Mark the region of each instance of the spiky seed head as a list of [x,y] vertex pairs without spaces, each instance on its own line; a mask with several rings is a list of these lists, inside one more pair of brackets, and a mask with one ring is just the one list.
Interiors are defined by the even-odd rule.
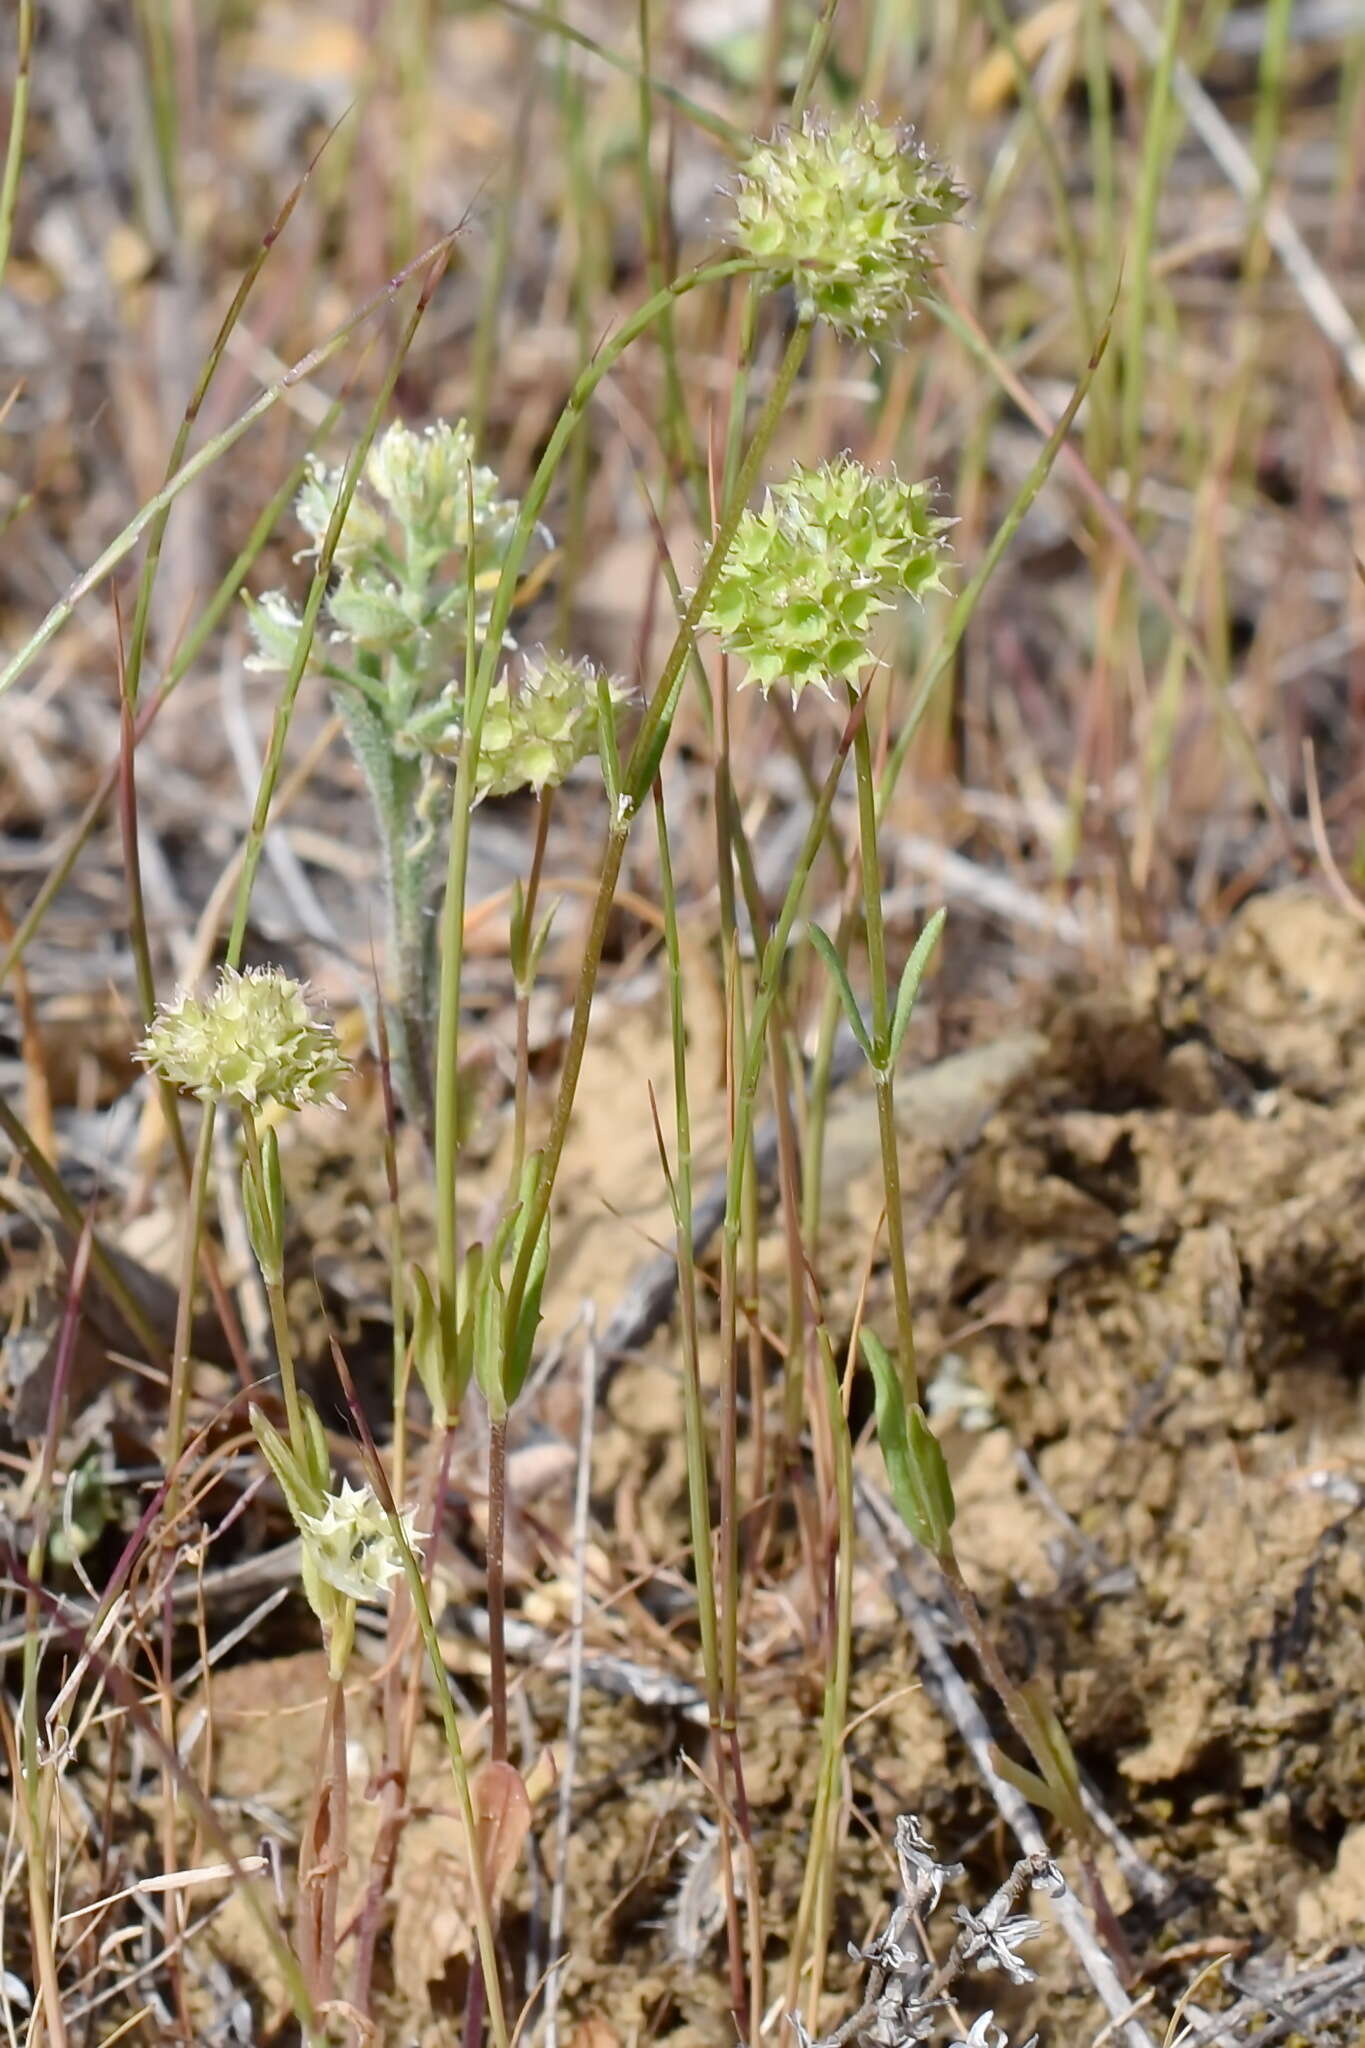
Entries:
[[883,124],[864,108],[849,118],[830,122],[808,112],[799,124],[755,145],[742,166],[735,194],[735,237],[741,247],[781,281],[791,282],[802,318],[823,320],[839,333],[860,340],[872,340],[926,291],[933,229],[954,219],[966,196],[904,129]]
[[338,1103],[334,1090],[351,1066],[341,1053],[333,1028],[310,1008],[304,987],[276,968],[223,969],[216,990],[203,1001],[185,991],[159,1012],[137,1050],[137,1058],[164,1080],[205,1100],[255,1108],[274,1103],[298,1109],[307,1103]]
[[921,600],[927,590],[941,588],[948,522],[930,511],[931,485],[873,475],[847,455],[814,469],[798,467],[787,481],[768,489],[762,508],[744,512],[701,623],[748,666],[744,680],[757,682],[764,693],[784,679],[795,697],[811,682],[826,690],[838,678],[854,684],[873,659],[868,640],[875,619],[904,594]]

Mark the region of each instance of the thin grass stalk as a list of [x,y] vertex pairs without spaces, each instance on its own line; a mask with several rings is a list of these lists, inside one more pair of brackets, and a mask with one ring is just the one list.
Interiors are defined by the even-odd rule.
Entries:
[[140,23],[154,143],[154,157],[167,229],[174,234],[178,219],[179,99],[175,70],[170,10],[166,0],[137,0],[135,14]]
[[687,1040],[676,897],[662,785],[657,779],[653,791],[659,859],[659,890],[664,922],[666,973],[671,1035],[676,1139],[674,1167],[668,1182],[676,1237],[679,1280],[679,1315],[689,1512],[703,1672],[713,1731],[718,1728],[720,1685],[717,1606],[713,1569],[709,1458],[697,1336],[696,1267],[692,1227],[694,1193],[692,1140],[687,1069]]
[[[1043,447],[995,533],[968,585],[953,603],[932,651],[914,688],[908,710],[900,724],[878,782],[878,820],[884,819],[910,748],[937,689],[951,665],[982,594],[1060,455],[1107,347],[1111,327],[1106,320],[1069,402],[1046,438]],[[935,306],[948,325],[959,326],[949,308]]]
[[[530,27],[547,30],[589,53],[606,66],[633,81],[641,78],[641,67],[638,62],[564,19],[553,9],[524,4],[524,0],[499,0],[504,13]],[[734,144],[744,139],[742,130],[720,113],[691,98],[679,88],[657,77],[648,77],[650,92],[679,112],[698,129],[725,144]]]
[[[523,1247],[509,1285],[506,1328],[512,1330],[520,1310],[536,1239],[547,1214],[570,1117],[585,1046],[592,998],[631,819],[648,793],[674,711],[696,629],[723,566],[743,510],[785,406],[806,348],[808,331],[803,325],[794,331],[737,480],[734,499],[715,538],[645,714],[622,776],[627,813],[611,822],[556,1103],[537,1183],[529,1206]],[[732,275],[743,266],[717,266]]]
[[472,1911],[488,2006],[488,2016],[495,2048],[509,2048],[509,2034],[500,1983],[495,1927],[482,1856],[468,1770],[454,1702],[429,1599],[423,1569],[415,1555],[343,1358],[334,1346],[334,1358],[359,1439],[364,1447],[369,1477],[389,1519],[390,1531],[402,1558],[405,1580],[432,1673],[467,1855]]
[[790,119],[794,125],[805,111],[821,73],[832,37],[840,0],[822,0],[821,11],[813,25],[801,74],[791,102]]
[[204,474],[292,389],[332,361],[361,326],[388,303],[414,274],[446,258],[460,231],[456,229],[442,236],[376,293],[323,343],[311,350],[258,396],[239,418],[186,460],[179,472],[154,494],[49,610],[41,622],[0,671],[0,695],[19,679],[39,654],[71,618],[80,602],[100,585],[129,554],[160,515],[182,491]]
[[[1191,546],[1184,562],[1178,601],[1183,612],[1192,609],[1207,572],[1217,573],[1220,528],[1217,511],[1238,456],[1253,444],[1244,419],[1258,389],[1254,303],[1272,255],[1263,231],[1280,131],[1293,0],[1272,0],[1267,9],[1251,150],[1258,180],[1256,197],[1249,207],[1234,321],[1234,367],[1216,403],[1206,459],[1197,463],[1200,479],[1191,531]],[[1153,779],[1165,775],[1179,719],[1188,660],[1185,642],[1173,636],[1157,695],[1149,749],[1148,772]],[[1217,662],[1221,688],[1228,676],[1226,607],[1223,603]]]
[[[133,745],[140,744],[175,689],[193,667],[200,653],[239,593],[246,576],[297,491],[304,475],[304,463],[300,460],[254,522],[246,542],[180,646],[153,701],[138,712]],[[122,756],[115,755],[59,854],[54,856],[29,908],[0,957],[0,989],[22,956],[66,882],[111,797],[117,792]],[[340,404],[333,404],[309,446],[324,434],[339,415]]]
[[[890,1003],[882,912],[876,789],[867,719],[859,720],[854,739],[855,778],[857,786],[865,937],[868,953],[873,1043],[880,1055],[890,1040]],[[887,1235],[896,1311],[900,1367],[907,1403],[918,1402],[918,1377],[905,1247],[891,1063],[888,1056],[885,1065],[873,1071],[886,1207]],[[850,685],[850,708],[856,708],[859,693]]]
[[983,0],[993,30],[1009,54],[1021,106],[1032,126],[1052,204],[1052,217],[1055,225],[1086,349],[1094,345],[1096,325],[1083,248],[1067,186],[1066,173],[1059,154],[1054,123],[1040,103],[1031,75],[1020,53],[1014,32],[1001,0]]
[[805,2020],[812,2034],[818,2033],[822,1973],[832,1925],[842,1767],[852,1662],[853,1572],[856,1549],[852,1445],[828,1329],[821,1323],[816,1331],[827,1425],[834,1452],[834,1481],[837,1535],[833,1551],[834,1584],[830,1625],[830,1662],[823,1706],[816,1798],[810,1829],[810,1842],[792,1940],[786,1998],[788,2013],[798,2010],[804,1957],[810,1956],[810,1992],[805,2004]]
[[[598,219],[598,200],[588,161],[588,129],[583,81],[570,58],[570,44],[561,40],[558,53],[557,83],[568,170],[568,193],[573,254],[571,289],[572,313],[578,358],[577,375],[591,360],[595,338],[593,324],[596,310],[607,291],[602,242]],[[566,510],[561,529],[562,564],[555,610],[555,645],[569,645],[573,605],[586,542],[586,515],[593,451],[588,435],[577,436],[570,452]]]
[[[79,1241],[84,1227],[83,1213],[43,1151],[5,1097],[0,1092],[0,1134],[5,1136],[63,1225],[73,1245]],[[165,1360],[165,1348],[148,1315],[98,1236],[92,1244],[91,1259],[97,1280],[153,1365]]]
[[[705,283],[752,269],[744,258],[693,271],[656,294],[619,328],[577,378],[522,501],[519,519],[508,544],[477,664],[466,693],[464,729],[456,775],[441,926],[441,970],[437,1034],[435,1157],[438,1300],[442,1343],[448,1359],[456,1350],[458,1111],[458,1051],[463,954],[463,930],[474,785],[482,728],[524,559],[561,459],[594,391],[632,342],[652,326],[666,304]],[[586,1037],[587,1017],[630,820],[613,819],[566,1059],[567,1097],[563,1082],[544,1162],[530,1209],[529,1233],[509,1291],[507,1329],[514,1329],[536,1239],[545,1217]],[[657,731],[690,641],[690,629],[681,631],[663,681],[648,709],[630,761],[642,759],[641,740]],[[717,563],[694,606],[694,626],[721,565]]]
[[529,139],[538,86],[538,66],[534,59],[526,65],[517,107],[514,141],[506,177],[502,180],[491,252],[481,280],[479,306],[472,351],[471,388],[468,415],[476,455],[483,446],[497,362],[499,325],[523,183],[521,169]]
[[[1089,140],[1091,201],[1094,225],[1091,248],[1108,273],[1114,268],[1118,246],[1113,107],[1106,37],[1108,18],[1107,0],[1083,0],[1082,38],[1087,100],[1087,135]],[[1107,477],[1112,466],[1116,421],[1116,358],[1106,354],[1095,377],[1085,432],[1088,462],[1098,477]]]
[[[645,235],[645,276],[651,291],[663,287],[670,267],[667,240],[668,208],[653,166],[654,95],[649,84],[653,44],[651,0],[637,0],[637,23],[641,54],[637,99],[637,160]],[[674,310],[670,305],[660,320],[658,334],[664,381],[660,438],[673,468],[688,480],[698,508],[704,503],[704,478],[689,420],[683,380],[679,366]]]
[[7,269],[17,206],[31,93],[31,71],[36,15],[34,0],[18,0],[16,20],[16,50],[9,125],[3,172],[0,176],[0,285]]
[[1127,474],[1127,500],[1130,512],[1136,503],[1142,477],[1142,428],[1146,386],[1146,350],[1149,330],[1153,248],[1158,207],[1173,139],[1174,96],[1172,86],[1180,25],[1185,10],[1181,0],[1166,0],[1162,21],[1160,54],[1151,77],[1133,221],[1130,233],[1124,313],[1123,375],[1120,408],[1121,447]]

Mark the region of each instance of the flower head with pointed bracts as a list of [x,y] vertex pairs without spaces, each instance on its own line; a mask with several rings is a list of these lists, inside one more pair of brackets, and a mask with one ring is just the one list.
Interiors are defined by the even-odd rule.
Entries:
[[[298,1520],[306,1563],[326,1585],[354,1602],[382,1600],[403,1570],[403,1552],[382,1504],[369,1485],[355,1486],[343,1479],[339,1490],[326,1494],[321,1514],[299,1513]],[[402,1527],[409,1548],[415,1548],[423,1539],[414,1527],[413,1509],[401,1510]]]
[[931,485],[875,475],[847,455],[813,469],[798,467],[786,481],[768,489],[762,509],[745,511],[700,624],[747,664],[747,680],[756,681],[765,694],[778,680],[787,682],[794,698],[810,683],[827,691],[839,678],[853,684],[873,661],[869,640],[874,621],[904,595],[920,598],[930,589],[941,589],[946,548],[942,536],[950,522],[930,511]]
[[[600,687],[604,680],[612,709],[623,704],[631,693],[619,679],[605,676],[591,662],[550,654],[541,648],[504,667],[492,686],[481,729],[479,756],[474,779],[474,801],[530,789],[538,793],[561,782],[597,745]],[[444,708],[441,703],[412,724],[413,739],[432,752],[457,757],[463,742],[463,724],[454,698]]]
[[925,290],[930,258],[930,231],[955,217],[966,197],[904,130],[883,124],[865,109],[848,119],[829,122],[807,112],[800,125],[755,145],[742,167],[735,196],[737,242],[771,272],[793,286],[802,318],[823,320],[841,334],[864,340],[877,336]]
[[305,987],[276,968],[250,968],[243,971],[224,967],[214,993],[202,1000],[184,992],[160,1011],[138,1048],[137,1058],[164,1080],[207,1101],[228,1102],[254,1109],[273,1102],[297,1109],[308,1103],[336,1104],[335,1088],[351,1067],[340,1051],[334,1030],[309,1007]]

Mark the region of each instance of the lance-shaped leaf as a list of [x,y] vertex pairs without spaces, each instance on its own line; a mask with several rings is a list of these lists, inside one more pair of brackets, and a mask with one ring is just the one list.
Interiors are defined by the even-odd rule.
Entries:
[[284,1227],[284,1197],[277,1136],[273,1128],[266,1128],[260,1143],[261,1172],[258,1179],[250,1158],[244,1159],[241,1177],[242,1200],[248,1237],[263,1279],[268,1286],[279,1286],[283,1279]]
[[830,938],[819,926],[812,922],[807,926],[810,938],[832,976],[849,1024],[856,1040],[871,1065],[876,1068],[881,1064],[868,1033],[842,959]]
[[907,1408],[899,1373],[881,1341],[869,1330],[862,1331],[863,1353],[874,1376],[876,1429],[895,1504],[912,1536],[936,1557],[950,1553],[955,1504],[945,1459],[919,1404]]
[[899,987],[891,1026],[888,1068],[893,1067],[898,1058],[918,996],[922,981],[936,949],[946,921],[946,911],[941,909],[930,918],[907,961]]

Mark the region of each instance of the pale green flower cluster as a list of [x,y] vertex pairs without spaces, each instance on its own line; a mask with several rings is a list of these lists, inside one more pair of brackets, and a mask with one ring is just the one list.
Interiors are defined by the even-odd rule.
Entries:
[[929,589],[941,589],[947,522],[930,512],[930,485],[874,475],[847,456],[813,469],[798,467],[788,480],[769,489],[761,510],[745,510],[701,623],[747,666],[746,681],[756,681],[765,694],[777,682],[786,681],[795,699],[809,683],[828,691],[836,679],[855,684],[874,659],[868,640],[875,620],[904,595],[921,599]]
[[[562,782],[574,766],[597,750],[600,694],[604,687],[611,707],[619,707],[631,694],[620,679],[606,676],[591,662],[552,655],[540,649],[505,667],[492,686],[481,730],[479,756],[474,779],[474,801],[530,788],[538,794]],[[463,735],[457,705],[453,704],[443,726],[433,720],[424,728],[424,744],[437,753],[458,754]]]
[[[382,1505],[370,1485],[355,1486],[343,1478],[339,1491],[326,1493],[321,1513],[298,1512],[297,1519],[301,1537],[305,1589],[317,1611],[319,1583],[352,1602],[382,1601],[404,1569],[403,1552]],[[414,1549],[423,1539],[415,1527],[415,1510],[402,1509],[400,1517],[408,1547]]]
[[310,1010],[304,987],[276,968],[223,969],[215,992],[202,1001],[185,991],[159,1012],[136,1052],[139,1060],[166,1081],[207,1101],[226,1102],[253,1110],[275,1103],[298,1109],[306,1103],[336,1103],[335,1088],[350,1069],[331,1026]]
[[[340,573],[325,608],[337,635],[363,656],[399,658],[406,683],[401,695],[409,706],[443,685],[462,660],[468,608],[467,581],[474,577],[476,623],[483,624],[519,510],[516,500],[502,497],[495,472],[474,462],[473,439],[466,421],[438,422],[418,431],[396,422],[375,442],[344,517],[332,560]],[[246,602],[256,650],[246,665],[259,672],[286,670],[293,657],[302,620],[284,593],[275,590]],[[317,555],[335,512],[344,473],[313,458],[296,501],[295,512],[310,541],[303,555]]]
[[808,113],[800,125],[754,147],[742,167],[735,196],[737,242],[769,271],[792,285],[801,317],[825,322],[842,335],[866,341],[879,335],[925,291],[930,263],[930,231],[954,218],[966,197],[947,174],[902,130],[884,125],[863,109],[850,118],[831,123]]

